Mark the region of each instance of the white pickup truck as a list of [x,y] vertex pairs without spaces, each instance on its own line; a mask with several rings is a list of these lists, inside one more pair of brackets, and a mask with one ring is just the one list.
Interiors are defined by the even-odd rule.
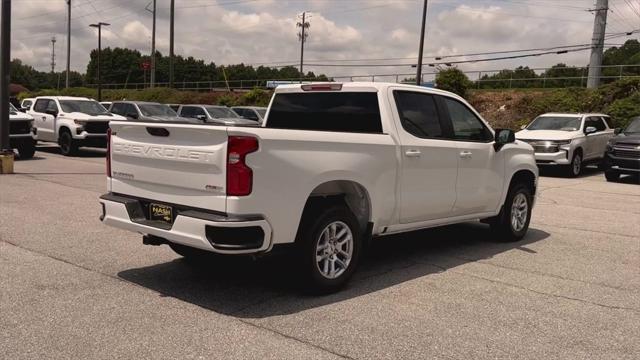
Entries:
[[66,156],[74,155],[80,146],[105,147],[107,132],[110,121],[121,120],[127,120],[124,117],[110,113],[101,105],[97,101],[80,97],[53,97],[37,97],[28,112],[34,119],[34,126],[38,129],[37,137],[38,141],[50,141],[58,143],[62,154]]
[[167,244],[182,256],[195,257],[207,252],[226,254],[265,254],[285,244],[294,252],[292,258],[307,287],[319,292],[335,291],[345,284],[356,267],[364,245],[372,237],[455,223],[479,220],[489,223],[500,240],[518,240],[524,236],[528,228],[536,191],[538,173],[532,146],[515,140],[512,130],[492,130],[476,111],[461,98],[448,92],[408,85],[377,83],[323,83],[280,86],[276,89],[262,127],[249,127],[119,121],[112,122],[107,160],[108,193],[100,197],[103,211],[101,219],[105,224],[144,234],[143,243],[154,245]]

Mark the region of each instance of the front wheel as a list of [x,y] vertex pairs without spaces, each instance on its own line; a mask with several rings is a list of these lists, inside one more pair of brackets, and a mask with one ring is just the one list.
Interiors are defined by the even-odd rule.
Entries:
[[573,156],[571,164],[568,167],[568,175],[571,177],[575,177],[579,176],[582,171],[583,163],[582,165],[583,160],[582,155],[579,151],[576,151]]
[[78,149],[78,145],[76,141],[72,137],[71,133],[65,131],[60,134],[58,142],[61,150],[62,155],[67,156],[71,156],[76,154]]
[[29,159],[33,158],[34,155],[36,150],[35,141],[28,141],[30,142],[25,142],[21,144],[17,147],[20,159]]
[[322,294],[335,292],[344,286],[352,276],[358,263],[362,246],[361,232],[358,221],[350,210],[344,205],[335,205],[310,214],[306,214],[297,241],[297,258],[300,268],[304,288],[310,292]]
[[500,214],[494,219],[490,223],[492,231],[498,235],[500,240],[509,242],[521,240],[525,235],[528,230],[531,218],[532,202],[532,198],[531,189],[524,184],[515,184],[510,189]]

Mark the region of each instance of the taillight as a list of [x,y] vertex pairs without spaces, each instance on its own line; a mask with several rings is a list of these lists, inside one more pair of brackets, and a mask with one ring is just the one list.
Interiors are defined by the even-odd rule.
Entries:
[[106,140],[107,144],[106,159],[106,175],[111,178],[111,136],[112,132],[110,128],[108,128],[107,131],[107,136]]
[[228,139],[227,162],[227,196],[245,196],[250,194],[252,190],[253,172],[251,168],[247,166],[245,160],[247,154],[257,151],[259,147],[257,138],[245,136],[230,136]]

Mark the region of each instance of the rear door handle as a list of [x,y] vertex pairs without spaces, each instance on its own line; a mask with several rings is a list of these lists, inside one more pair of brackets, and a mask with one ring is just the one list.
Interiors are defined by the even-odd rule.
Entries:
[[468,151],[464,151],[460,152],[460,157],[463,158],[471,158],[472,156],[472,152]]
[[405,153],[406,156],[409,157],[419,157],[421,156],[421,152],[418,150],[407,150]]

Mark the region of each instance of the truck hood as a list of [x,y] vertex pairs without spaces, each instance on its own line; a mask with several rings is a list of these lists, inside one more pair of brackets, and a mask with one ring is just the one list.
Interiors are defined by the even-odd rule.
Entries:
[[30,115],[25,113],[19,112],[10,112],[9,120],[12,121],[24,121],[26,120],[31,121],[35,119]]
[[84,113],[78,112],[74,112],[70,113],[62,113],[58,116],[65,117],[70,119],[79,120],[105,121],[120,121],[127,119],[119,115],[109,113],[105,114],[92,115]]
[[626,134],[622,133],[617,136],[610,139],[609,142],[610,145],[619,144],[640,145],[640,133],[632,133]]
[[515,134],[517,139],[524,140],[570,140],[580,136],[582,133],[579,131],[572,131],[550,130],[525,130],[520,131]]

